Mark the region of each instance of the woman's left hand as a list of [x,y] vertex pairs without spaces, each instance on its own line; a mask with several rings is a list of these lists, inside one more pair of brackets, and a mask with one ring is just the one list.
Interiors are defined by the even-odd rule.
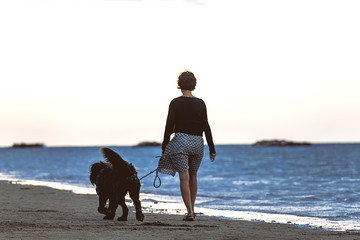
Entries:
[[213,163],[215,161],[216,153],[211,153],[210,155],[210,159]]

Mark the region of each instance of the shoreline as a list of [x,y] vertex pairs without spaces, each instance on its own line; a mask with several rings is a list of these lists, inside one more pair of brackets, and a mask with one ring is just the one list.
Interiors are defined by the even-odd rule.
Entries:
[[[51,239],[112,239],[116,238],[131,239],[147,239],[151,238],[166,239],[252,239],[349,239],[360,238],[360,232],[345,232],[329,231],[318,229],[310,229],[288,224],[242,221],[244,220],[228,220],[215,217],[199,216],[192,222],[184,222],[181,215],[160,213],[150,213],[144,211],[145,218],[144,222],[137,222],[135,218],[134,209],[131,203],[127,202],[129,209],[129,217],[127,222],[119,222],[115,220],[102,220],[102,215],[97,212],[97,206],[98,200],[96,195],[86,194],[76,194],[67,190],[59,190],[49,187],[19,184],[2,180],[0,184],[1,191],[0,200],[1,207],[0,230],[0,239],[38,239],[42,238]],[[122,212],[118,208],[117,217]]]
[[[196,212],[200,215],[208,217],[214,217],[227,220],[234,221],[238,220],[252,222],[258,222],[284,224],[306,229],[317,229],[338,232],[360,232],[360,225],[351,221],[332,221],[320,218],[314,217],[299,216],[286,214],[269,213],[257,212],[241,211],[221,210],[197,207]],[[166,214],[177,215],[185,215],[186,209],[179,196],[174,196],[160,195],[145,193],[140,193],[140,197],[144,213]],[[47,187],[57,190],[71,192],[75,194],[79,194],[92,195],[96,197],[95,187],[82,187],[63,183],[33,180],[25,180],[13,178],[4,174],[0,174],[0,182],[5,182],[27,186],[34,186]],[[132,201],[127,194],[126,199],[130,203]]]

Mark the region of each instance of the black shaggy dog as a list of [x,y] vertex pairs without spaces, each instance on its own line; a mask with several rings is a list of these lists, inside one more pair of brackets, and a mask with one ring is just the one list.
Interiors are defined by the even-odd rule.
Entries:
[[[96,191],[99,198],[99,202],[98,211],[105,215],[104,219],[113,219],[118,205],[122,206],[122,216],[117,219],[120,221],[127,221],[128,211],[125,201],[126,195],[128,192],[136,208],[136,219],[143,222],[144,216],[141,209],[141,203],[139,199],[139,195],[141,184],[137,176],[137,172],[134,166],[121,158],[121,156],[109,148],[101,148],[101,152],[106,162],[102,162],[102,161],[92,164],[90,168],[90,182],[94,185],[96,185]],[[104,207],[109,199],[109,208]]]

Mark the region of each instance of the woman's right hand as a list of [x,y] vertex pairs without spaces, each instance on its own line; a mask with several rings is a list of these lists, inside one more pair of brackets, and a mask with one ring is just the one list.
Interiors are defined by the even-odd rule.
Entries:
[[210,155],[210,159],[213,163],[215,161],[216,153],[211,153]]

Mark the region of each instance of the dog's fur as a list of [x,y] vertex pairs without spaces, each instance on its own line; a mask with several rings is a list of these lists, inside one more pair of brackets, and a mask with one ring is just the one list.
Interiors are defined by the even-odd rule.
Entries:
[[[91,183],[96,186],[96,191],[99,197],[99,202],[98,211],[105,215],[104,219],[113,219],[118,205],[122,206],[122,216],[117,219],[120,221],[127,221],[128,211],[125,201],[125,196],[128,192],[136,208],[136,219],[143,222],[144,216],[141,209],[141,203],[139,199],[139,195],[141,184],[137,176],[137,172],[134,166],[121,158],[121,156],[109,148],[101,148],[101,152],[106,161],[107,162],[102,162],[102,161],[92,164],[90,168],[90,174],[89,178]],[[104,207],[109,199],[109,208]]]

